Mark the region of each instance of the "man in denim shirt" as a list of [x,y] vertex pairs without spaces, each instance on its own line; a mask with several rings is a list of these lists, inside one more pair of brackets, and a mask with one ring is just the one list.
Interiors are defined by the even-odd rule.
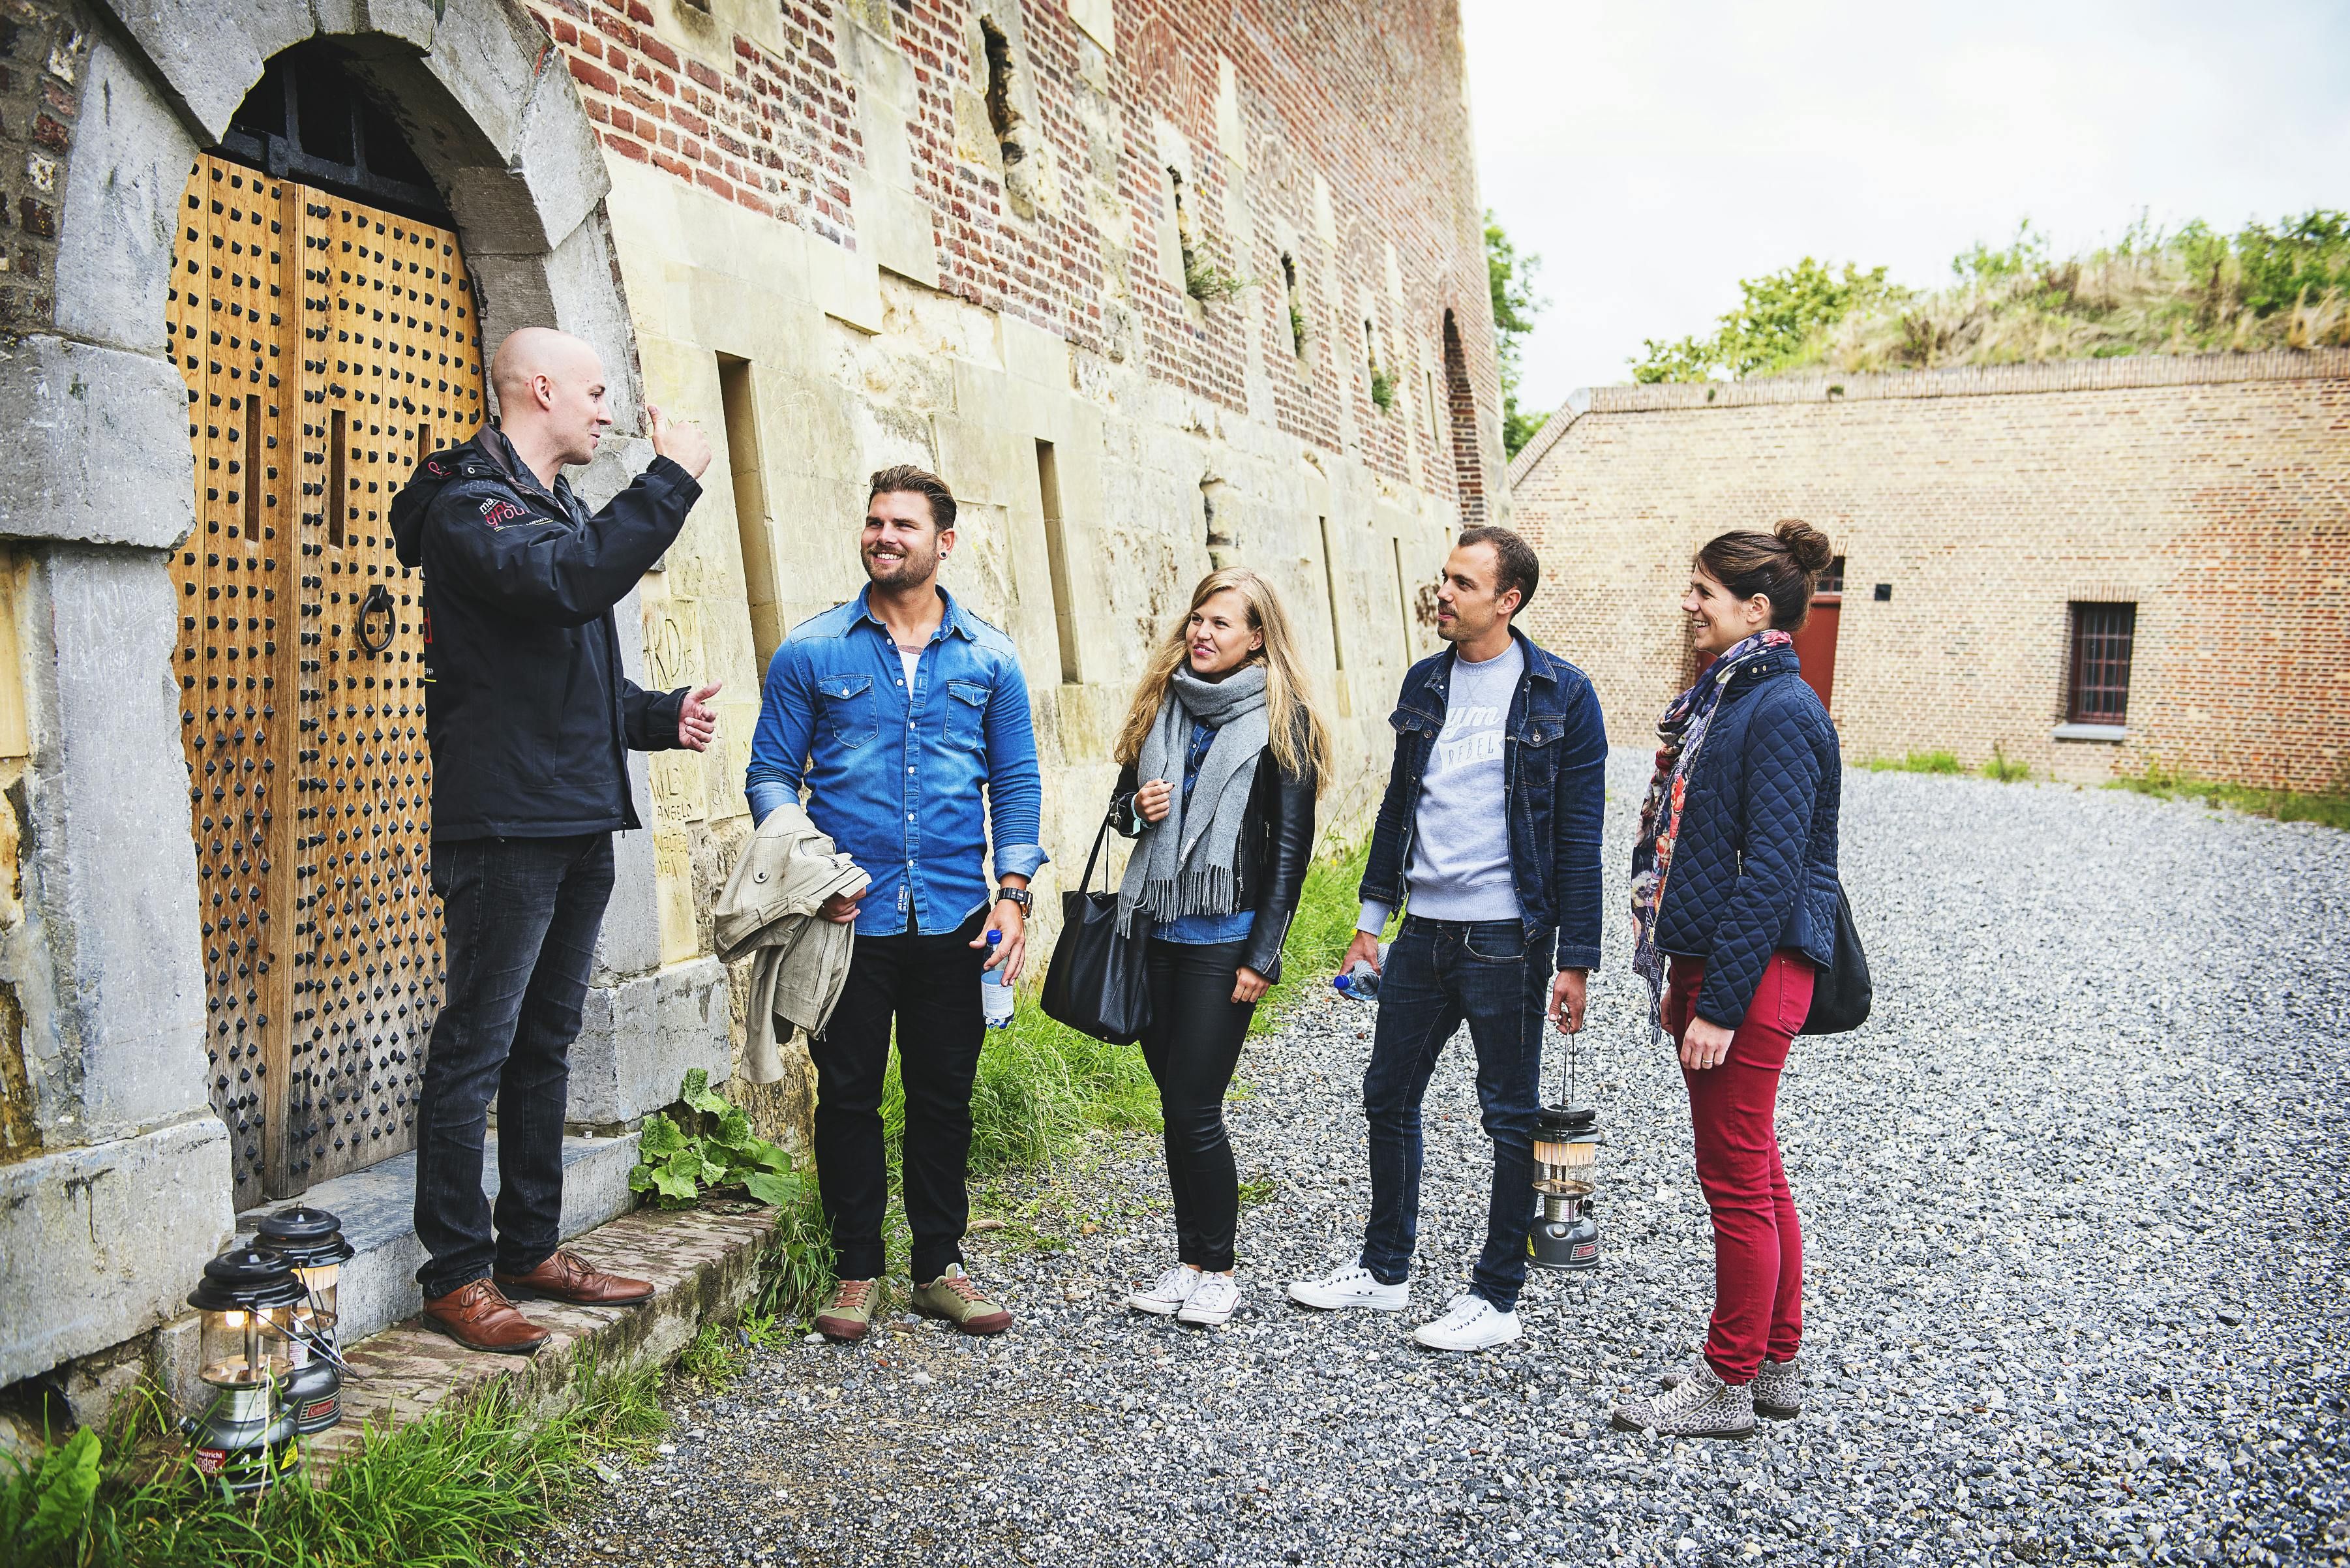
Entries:
[[1322,1309],[1403,1310],[1416,1236],[1422,1157],[1421,1105],[1440,1050],[1465,1019],[1474,1044],[1482,1121],[1495,1151],[1485,1241],[1466,1292],[1413,1336],[1429,1348],[1480,1351],[1520,1337],[1516,1305],[1534,1210],[1531,1168],[1545,1015],[1569,1032],[1583,1027],[1586,974],[1600,960],[1602,894],[1600,847],[1607,744],[1598,702],[1586,678],[1516,631],[1512,622],[1539,580],[1535,552],[1509,530],[1481,526],[1465,531],[1449,557],[1438,593],[1439,635],[1452,647],[1408,671],[1391,723],[1398,732],[1391,777],[1376,822],[1357,932],[1344,961],[1379,966],[1378,937],[1394,908],[1409,899],[1408,913],[1386,962],[1364,1091],[1372,1184],[1370,1212],[1358,1261],[1323,1279],[1294,1282],[1292,1299]]
[[[880,1106],[894,1024],[904,1092],[903,1184],[916,1310],[974,1334],[1003,1333],[1012,1319],[962,1269],[971,1096],[984,1030],[979,978],[984,967],[1015,979],[1023,963],[1028,878],[1045,862],[1040,837],[1041,784],[1025,682],[1010,639],[956,603],[934,580],[954,545],[955,499],[936,476],[905,464],[873,474],[860,553],[869,583],[856,599],[795,627],[770,662],[746,780],[754,820],[806,792],[808,816],[871,877],[858,900],[832,899],[821,912],[858,931],[850,970],[826,1033],[810,1044],[819,1080],[814,1139],[820,1194],[837,1254],[838,1287],[814,1326],[837,1342],[861,1340],[870,1326],[882,1261],[887,1177]],[[991,818],[997,887],[991,891],[983,865]]]

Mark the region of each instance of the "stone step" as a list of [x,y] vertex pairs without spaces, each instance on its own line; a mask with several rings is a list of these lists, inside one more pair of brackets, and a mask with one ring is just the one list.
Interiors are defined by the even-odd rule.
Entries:
[[756,1293],[759,1257],[776,1223],[776,1210],[744,1200],[710,1200],[681,1210],[638,1210],[577,1237],[578,1250],[599,1268],[653,1282],[656,1293],[649,1303],[625,1307],[588,1307],[538,1301],[517,1303],[525,1315],[553,1332],[551,1339],[528,1356],[474,1353],[412,1318],[349,1345],[343,1418],[338,1426],[303,1439],[303,1453],[318,1480],[365,1442],[369,1427],[403,1426],[503,1378],[524,1407],[545,1408],[562,1395],[587,1357],[607,1371],[671,1359],[689,1344],[704,1322],[741,1311]]
[[[240,1240],[248,1239],[263,1214],[300,1204],[336,1214],[356,1254],[340,1271],[338,1306],[343,1343],[352,1344],[421,1311],[421,1295],[415,1276],[425,1257],[413,1224],[416,1158],[412,1150],[312,1187],[295,1199],[256,1207],[237,1216]],[[567,1241],[631,1210],[639,1197],[628,1188],[627,1178],[637,1160],[637,1133],[609,1137],[576,1137],[564,1139],[564,1196],[560,1231]],[[484,1189],[494,1200],[500,1188],[495,1132],[486,1141],[483,1174]]]

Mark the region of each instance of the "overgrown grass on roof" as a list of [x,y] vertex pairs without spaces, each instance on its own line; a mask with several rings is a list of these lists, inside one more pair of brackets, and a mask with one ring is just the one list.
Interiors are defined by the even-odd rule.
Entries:
[[2003,248],[1979,245],[1955,258],[1949,285],[1921,291],[1892,283],[1882,267],[1866,272],[1848,265],[1839,274],[1808,257],[1780,272],[1742,282],[1742,303],[1706,336],[1648,344],[1632,374],[1643,382],[1765,377],[1796,372],[1859,373],[2116,357],[2350,347],[2350,213],[2316,208],[2272,224],[2254,221],[2230,235],[2199,221],[2167,232],[2141,220],[2110,245],[2063,259],[2027,222]]

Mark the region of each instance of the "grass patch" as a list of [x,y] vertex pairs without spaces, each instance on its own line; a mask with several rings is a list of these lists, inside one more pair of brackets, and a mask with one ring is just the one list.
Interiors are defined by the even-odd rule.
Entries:
[[2265,788],[2200,779],[2187,772],[2150,762],[2143,774],[2116,778],[2106,787],[2126,790],[2164,799],[2199,799],[2216,808],[2226,807],[2282,821],[2305,821],[2337,829],[2350,829],[2350,784],[2320,793]]
[[2028,780],[2031,771],[2029,765],[2019,759],[2007,759],[2002,743],[1995,741],[1991,758],[1984,763],[1981,771],[1985,776],[1997,782],[2009,783]]
[[1240,1183],[1238,1189],[1240,1205],[1244,1208],[1260,1205],[1269,1200],[1277,1189],[1278,1184],[1274,1178],[1262,1174],[1255,1178]]
[[777,1314],[750,1312],[734,1323],[706,1322],[680,1357],[680,1370],[714,1390],[722,1390],[732,1385],[755,1353],[782,1346],[793,1331]]
[[1946,750],[1912,751],[1900,758],[1874,758],[1865,764],[1870,772],[1901,772],[1954,775],[1962,774],[1967,771],[1952,751]]
[[[1138,1047],[1110,1045],[1056,1023],[1035,1004],[1041,970],[1024,989],[1013,1024],[986,1035],[972,1095],[972,1136],[969,1170],[973,1182],[1054,1168],[1101,1134],[1157,1134],[1162,1126],[1159,1096]],[[1310,988],[1326,984],[1353,935],[1358,887],[1369,849],[1367,841],[1326,856],[1312,866],[1284,948],[1283,978],[1259,1004],[1251,1033],[1272,1033]],[[779,1227],[764,1258],[754,1312],[782,1320],[804,1321],[820,1306],[835,1282],[834,1253],[812,1182],[797,1200],[778,1207]],[[909,1246],[899,1189],[904,1124],[904,1095],[899,1063],[892,1053],[881,1108],[892,1195],[885,1230],[888,1271],[902,1272]],[[1044,1253],[1065,1250],[1070,1243],[1040,1224],[1035,1208],[1003,1224],[999,1246]],[[712,1343],[699,1359],[720,1370],[724,1348]],[[685,1369],[701,1376],[694,1350]]]
[[0,1532],[10,1541],[10,1562],[30,1568],[399,1568],[480,1563],[504,1556],[534,1540],[589,1479],[592,1460],[602,1451],[644,1452],[667,1424],[657,1399],[658,1366],[609,1374],[588,1363],[577,1371],[570,1398],[552,1417],[515,1408],[503,1385],[494,1385],[460,1409],[435,1414],[402,1428],[372,1428],[363,1449],[318,1486],[301,1469],[256,1500],[230,1500],[196,1469],[174,1431],[174,1414],[161,1395],[147,1390],[127,1397],[106,1429],[88,1428],[34,1469],[8,1461],[0,1478]]
[[1316,861],[1309,870],[1283,950],[1283,975],[1260,1003],[1252,1024],[1251,1035],[1270,1034],[1311,988],[1327,986],[1354,935],[1359,906],[1358,890],[1369,852],[1368,838],[1329,853]]

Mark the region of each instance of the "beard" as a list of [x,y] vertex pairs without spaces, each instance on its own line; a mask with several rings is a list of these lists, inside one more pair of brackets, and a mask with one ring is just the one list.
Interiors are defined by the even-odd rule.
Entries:
[[870,582],[875,585],[898,589],[919,588],[935,577],[939,564],[937,550],[909,549],[903,556],[893,558],[879,557],[869,549],[861,552],[861,562]]

